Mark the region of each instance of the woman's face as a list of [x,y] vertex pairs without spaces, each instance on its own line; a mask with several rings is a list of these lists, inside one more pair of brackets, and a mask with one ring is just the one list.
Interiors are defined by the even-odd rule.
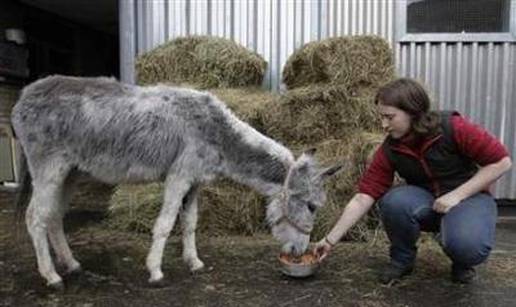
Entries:
[[383,105],[380,102],[377,106],[379,113],[381,117],[382,127],[392,138],[397,139],[401,138],[407,134],[410,130],[411,126],[411,119],[409,114],[402,110],[392,106]]

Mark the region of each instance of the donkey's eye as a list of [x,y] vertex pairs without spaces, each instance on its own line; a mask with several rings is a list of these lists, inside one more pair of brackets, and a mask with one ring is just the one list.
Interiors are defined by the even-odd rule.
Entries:
[[316,211],[317,207],[312,203],[308,203],[307,206],[310,212],[313,213]]

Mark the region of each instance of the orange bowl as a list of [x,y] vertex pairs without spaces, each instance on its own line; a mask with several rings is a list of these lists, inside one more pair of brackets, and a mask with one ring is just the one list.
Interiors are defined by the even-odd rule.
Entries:
[[282,273],[289,276],[294,277],[307,277],[313,275],[316,271],[319,266],[319,259],[310,252],[297,257],[292,255],[286,254],[280,254],[278,258],[280,265]]

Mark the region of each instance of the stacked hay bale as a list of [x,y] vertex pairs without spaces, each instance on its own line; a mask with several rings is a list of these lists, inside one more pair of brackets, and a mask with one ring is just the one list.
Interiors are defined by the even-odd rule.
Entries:
[[[283,71],[283,80],[289,90],[277,96],[254,86],[263,78],[265,62],[255,54],[242,48],[231,41],[210,37],[181,38],[170,42],[140,57],[137,61],[138,81],[143,84],[160,82],[179,84],[189,83],[191,87],[204,89],[213,87],[210,91],[222,100],[241,118],[263,133],[283,143],[297,154],[310,147],[318,147],[317,157],[323,164],[344,163],[347,168],[328,183],[328,202],[324,209],[320,211],[313,234],[316,239],[326,233],[339,217],[344,205],[355,190],[356,183],[372,150],[381,143],[383,137],[379,133],[379,121],[374,111],[373,98],[378,87],[394,78],[394,69],[391,51],[385,40],[371,36],[333,38],[308,44],[296,51],[289,59]],[[200,214],[199,229],[214,234],[253,234],[264,230],[265,199],[246,187],[224,180],[204,188],[200,197]],[[112,199],[113,224],[120,228],[148,232],[152,229],[152,224],[162,202],[162,185],[120,186]],[[235,50],[235,55],[218,57],[216,52],[208,54],[200,51],[203,44],[215,46],[229,53]],[[348,236],[352,239],[365,239],[364,230],[370,221],[364,220]],[[220,68],[232,65],[235,58],[239,59],[231,71]],[[246,78],[242,76],[244,71],[253,76]]]
[[337,85],[351,92],[358,90],[371,89],[377,88],[394,77],[394,72],[392,52],[385,39],[375,36],[351,36],[329,38],[321,41],[308,43],[291,55],[287,62],[283,71],[283,83],[290,89],[318,84],[327,85]]
[[194,85],[199,88],[233,87],[258,86],[262,83],[267,63],[261,56],[227,39],[207,36],[192,36],[178,38],[162,45],[138,57],[136,63],[137,80],[141,84],[149,84],[169,82],[179,84],[186,83]]

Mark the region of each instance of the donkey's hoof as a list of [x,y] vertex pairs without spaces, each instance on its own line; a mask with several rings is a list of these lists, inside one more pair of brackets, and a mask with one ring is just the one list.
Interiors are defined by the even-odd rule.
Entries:
[[64,292],[65,289],[63,281],[57,281],[59,282],[50,283],[49,282],[48,287],[52,290],[56,292]]
[[204,268],[204,263],[198,259],[195,259],[197,260],[191,262],[190,265],[190,270],[192,273],[200,271]]
[[72,277],[80,275],[82,275],[84,272],[81,266],[79,266],[74,268],[73,268],[66,271],[65,275]]

